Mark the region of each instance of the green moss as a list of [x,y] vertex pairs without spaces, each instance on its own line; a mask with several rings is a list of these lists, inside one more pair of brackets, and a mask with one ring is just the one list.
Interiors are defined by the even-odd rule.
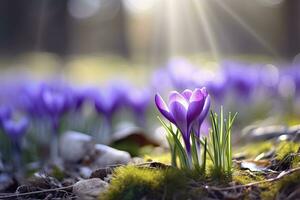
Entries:
[[243,185],[258,181],[264,180],[264,177],[260,175],[252,174],[247,171],[244,170],[234,169],[232,176],[232,180],[235,182],[239,183],[239,184]]
[[131,156],[140,156],[140,147],[135,142],[129,141],[123,141],[116,144],[113,144],[112,147],[117,149],[120,150],[125,151],[129,153],[130,153]]
[[246,154],[246,156],[250,158],[254,158],[258,155],[264,152],[266,152],[270,150],[274,147],[274,145],[271,141],[267,141],[265,142],[258,142],[245,145],[244,146],[235,148],[235,153],[241,153],[241,152]]
[[294,168],[300,166],[300,157],[297,155],[294,154],[297,153],[300,146],[298,143],[285,141],[286,142],[282,142],[276,145],[276,157],[275,157],[277,164],[277,168],[274,169],[276,170],[280,169],[282,170],[286,170],[292,168]]
[[62,181],[65,176],[65,174],[62,169],[61,169],[57,166],[53,166],[51,175],[57,179],[57,180]]
[[281,160],[285,158],[287,156],[292,153],[296,153],[298,150],[300,146],[300,144],[299,143],[291,142],[286,142],[288,141],[284,142],[279,143],[279,144],[276,148],[276,158],[277,160]]
[[300,156],[297,156],[293,159],[292,164],[292,168],[300,167]]
[[146,155],[144,156],[144,160],[148,161],[152,161],[159,162],[166,164],[171,164],[171,157],[170,153],[165,153],[161,154],[157,155],[158,154]]
[[105,200],[114,200],[121,199],[123,200],[140,199],[144,198],[149,199],[173,199],[173,195],[180,195],[179,193],[185,189],[183,189],[186,185],[187,179],[182,172],[176,169],[156,169],[144,168],[133,166],[124,166],[116,169],[112,178],[111,183],[107,191],[99,198]]

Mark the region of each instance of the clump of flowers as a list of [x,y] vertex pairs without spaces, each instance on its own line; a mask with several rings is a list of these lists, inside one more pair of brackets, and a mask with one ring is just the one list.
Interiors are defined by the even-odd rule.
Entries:
[[[162,123],[168,132],[167,138],[170,146],[172,157],[172,165],[177,166],[176,159],[179,158],[179,162],[182,168],[189,169],[194,169],[192,168],[200,169],[201,165],[200,153],[200,145],[199,141],[201,124],[206,116],[210,105],[209,101],[209,96],[205,88],[200,89],[198,88],[193,91],[189,90],[184,90],[181,94],[175,91],[170,93],[169,100],[169,104],[167,105],[158,93],[155,97],[155,102],[157,107],[164,117],[168,119],[171,123],[173,124],[168,125],[161,120]],[[201,167],[204,167],[205,163],[203,163]],[[176,129],[171,125],[175,125]]]
[[[230,112],[227,119],[224,119],[223,108],[221,108],[220,118],[218,114],[211,111],[210,117],[212,128],[210,129],[209,138],[203,137],[201,134],[201,126],[208,114],[210,107],[210,97],[206,89],[207,88],[196,88],[194,91],[186,90],[181,93],[174,91],[170,93],[168,105],[167,105],[158,93],[155,97],[155,102],[158,109],[165,118],[169,120],[170,124],[166,123],[159,118],[162,124],[167,131],[167,137],[171,152],[173,166],[177,167],[177,160],[178,160],[181,168],[188,169],[205,170],[206,166],[206,154],[208,154],[214,165],[212,170],[216,173],[223,174],[230,174],[232,166],[231,135],[231,130],[236,114],[232,117]],[[204,150],[201,155],[201,145],[203,146]]]

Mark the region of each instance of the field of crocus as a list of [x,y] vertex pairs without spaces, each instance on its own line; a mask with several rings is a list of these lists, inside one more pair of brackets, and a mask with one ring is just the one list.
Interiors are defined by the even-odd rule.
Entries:
[[234,199],[297,199],[300,195],[300,159],[299,155],[300,109],[300,72],[298,64],[290,64],[229,60],[221,62],[214,69],[197,65],[183,58],[176,58],[148,74],[149,80],[142,86],[138,86],[134,81],[118,79],[101,84],[79,85],[59,78],[41,81],[29,78],[4,77],[0,84],[0,199]]

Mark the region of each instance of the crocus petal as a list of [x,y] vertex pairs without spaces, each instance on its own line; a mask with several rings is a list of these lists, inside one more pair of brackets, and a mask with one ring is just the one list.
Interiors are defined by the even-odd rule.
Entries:
[[209,111],[211,102],[210,100],[210,96],[208,94],[205,99],[205,101],[202,112],[201,113],[199,116],[199,117],[194,125],[195,133],[197,137],[200,137],[200,130],[203,122],[207,115]]
[[207,97],[208,95],[207,89],[204,87],[200,89],[204,97]]
[[182,133],[184,138],[189,138],[189,136],[187,122],[186,118],[187,114],[187,110],[183,104],[179,101],[172,101],[170,104],[170,113],[172,113],[172,115],[177,126]]
[[65,101],[64,96],[62,94],[50,91],[45,91],[42,95],[43,101],[48,112],[49,112],[54,115],[58,114],[63,111]]
[[207,115],[208,114],[211,102],[210,100],[210,96],[208,95],[205,100],[205,101],[202,112],[201,113],[199,117],[199,122],[201,125]]
[[181,94],[176,91],[172,91],[169,96],[169,108],[171,104],[171,103],[175,101],[178,102],[184,106],[187,111],[189,103],[188,102]]
[[191,90],[187,89],[182,92],[182,96],[188,101],[190,100],[190,96],[191,97],[193,92]]
[[205,100],[201,90],[199,89],[195,89],[192,94],[191,98],[190,99],[190,103],[188,109],[187,116],[187,120],[188,124],[192,123],[200,114],[203,108]]
[[155,103],[157,107],[163,116],[169,120],[171,122],[175,124],[174,118],[173,117],[171,113],[170,113],[168,108],[166,104],[162,98],[159,94],[156,94],[155,97]]

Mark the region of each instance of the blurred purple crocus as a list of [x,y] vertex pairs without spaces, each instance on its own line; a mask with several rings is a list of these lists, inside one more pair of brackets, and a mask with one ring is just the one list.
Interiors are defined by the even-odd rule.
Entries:
[[12,111],[10,107],[5,105],[1,105],[3,106],[0,106],[0,126],[4,120],[9,119],[12,115]]
[[207,94],[205,94],[203,89],[196,88],[194,91],[186,90],[181,93],[181,94],[175,91],[171,92],[169,97],[169,101],[168,105],[165,103],[159,94],[156,94],[155,98],[155,102],[157,107],[163,116],[169,120],[172,123],[177,126],[181,133],[183,138],[188,156],[191,156],[191,149],[190,138],[193,125],[197,119],[199,119],[201,113],[202,113],[205,103],[206,98]]
[[16,121],[14,120],[10,118],[11,119],[6,119],[2,122],[2,126],[4,130],[4,131],[13,142],[17,142],[23,137],[27,130],[29,123],[28,119],[24,117]]
[[20,93],[19,104],[21,108],[21,110],[25,111],[28,115],[29,116],[31,117],[40,119],[43,115],[44,110],[43,109],[42,103],[40,95],[41,91],[41,84],[39,83],[30,82],[26,84],[21,88]]
[[29,122],[27,118],[24,117],[18,120],[15,120],[11,118],[6,119],[2,121],[2,127],[6,135],[7,135],[11,142],[12,148],[12,154],[14,167],[21,172],[22,172],[21,161],[22,141],[22,139],[26,133],[28,128]]
[[52,128],[57,132],[59,128],[59,122],[60,118],[64,112],[64,111],[66,104],[66,100],[63,93],[55,91],[48,89],[44,89],[41,94],[41,98],[45,111],[51,120],[52,124]]
[[128,89],[127,84],[123,83],[113,83],[115,84],[110,84],[105,88],[99,91],[95,90],[95,91],[93,95],[96,111],[100,114],[104,115],[104,117],[110,121],[111,121],[114,113],[125,103],[126,97],[126,93]]
[[149,105],[150,99],[150,94],[149,90],[145,89],[137,90],[139,89],[132,89],[128,91],[127,98],[127,105],[132,109],[136,119],[138,125],[142,127],[145,127],[145,123],[146,119],[145,120],[146,111]]
[[259,80],[257,67],[250,67],[243,63],[234,62],[230,62],[228,61],[223,63],[223,71],[226,81],[227,86],[231,87],[235,93],[239,96],[244,98],[249,99],[257,87]]
[[167,67],[169,75],[169,77],[174,87],[178,89],[182,89],[193,86],[193,81],[191,78],[192,76],[196,71],[195,67],[190,63],[186,60],[177,58],[178,59],[173,59],[171,60],[167,63]]
[[43,105],[44,113],[49,119],[51,123],[52,133],[53,131],[51,143],[50,150],[51,161],[55,163],[58,159],[58,137],[60,125],[60,121],[63,115],[71,108],[72,108],[72,94],[70,89],[66,87],[56,87],[53,85],[42,85],[40,96],[42,105]]

